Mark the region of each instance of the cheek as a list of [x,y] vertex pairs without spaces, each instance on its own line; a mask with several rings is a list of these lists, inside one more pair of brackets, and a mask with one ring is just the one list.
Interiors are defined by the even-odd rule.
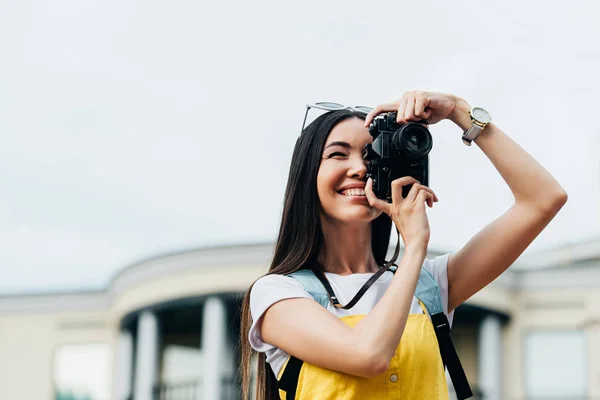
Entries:
[[334,190],[337,179],[335,171],[330,168],[323,167],[318,171],[317,182],[317,190],[319,198],[321,202],[332,195]]
[[326,185],[326,180],[322,172],[322,170],[320,170],[318,175],[317,178],[317,191],[319,199],[321,199],[326,189],[327,183]]
[[334,186],[336,180],[335,171],[330,168],[323,166],[319,170],[317,177],[317,185],[320,190],[331,190]]

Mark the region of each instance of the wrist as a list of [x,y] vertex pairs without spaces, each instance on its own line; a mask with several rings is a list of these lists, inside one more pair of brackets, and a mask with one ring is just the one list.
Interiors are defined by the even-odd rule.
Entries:
[[426,256],[427,252],[427,243],[418,242],[416,243],[410,243],[405,244],[404,256],[410,255],[409,256],[424,258]]
[[461,98],[457,98],[456,106],[454,110],[447,119],[449,119],[461,128],[464,133],[471,127],[472,123],[470,113],[472,107],[470,106],[468,102]]

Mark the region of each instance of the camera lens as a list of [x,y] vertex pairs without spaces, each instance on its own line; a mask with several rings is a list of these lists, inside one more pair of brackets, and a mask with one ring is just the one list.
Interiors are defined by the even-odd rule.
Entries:
[[414,152],[414,153],[422,151],[422,149],[426,147],[427,140],[421,132],[415,131],[407,132],[405,141],[405,145],[406,149],[410,152]]
[[431,135],[424,125],[417,123],[408,123],[395,133],[393,138],[393,142],[401,153],[415,157],[422,157],[426,155],[430,152],[433,143]]

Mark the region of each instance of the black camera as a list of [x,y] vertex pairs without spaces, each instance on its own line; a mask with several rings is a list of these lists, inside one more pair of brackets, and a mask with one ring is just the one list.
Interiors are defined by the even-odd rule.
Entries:
[[[373,191],[378,198],[391,202],[391,181],[404,176],[412,176],[425,186],[429,186],[429,160],[428,155],[433,145],[432,137],[424,122],[410,122],[401,125],[395,122],[397,114],[393,112],[380,115],[369,125],[369,132],[373,138],[373,143],[367,146],[364,157],[368,162],[368,177],[372,178],[373,184]],[[412,185],[403,187],[403,197],[406,197]]]

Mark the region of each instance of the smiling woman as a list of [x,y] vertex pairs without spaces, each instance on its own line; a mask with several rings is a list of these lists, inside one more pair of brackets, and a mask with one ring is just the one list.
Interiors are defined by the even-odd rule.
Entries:
[[[448,335],[455,308],[491,282],[510,266],[564,205],[567,196],[560,185],[528,154],[490,122],[489,114],[481,108],[472,108],[462,99],[449,94],[408,91],[397,101],[380,105],[366,115],[354,108],[341,107],[321,116],[304,129],[295,146],[285,196],[283,214],[274,256],[268,273],[253,284],[245,297],[242,314],[242,357],[243,395],[248,398],[252,349],[258,352],[257,400],[287,399],[448,399],[448,388],[444,372],[446,365],[460,399],[471,397],[471,391]],[[396,112],[396,122],[401,125],[412,121],[424,121],[430,125],[448,118],[462,130],[465,144],[477,143],[507,183],[515,198],[515,203],[505,214],[488,225],[457,252],[426,260],[430,231],[426,210],[439,200],[434,191],[408,175],[391,181],[391,203],[374,196],[372,179],[367,179],[368,161],[363,157],[365,148],[373,141],[367,127],[380,113]],[[398,266],[385,261],[393,221],[402,239],[405,249]],[[403,194],[403,188],[410,185],[410,190]]]
[[[372,143],[372,137],[364,126],[364,120],[357,118],[350,118],[344,120],[334,127],[326,140],[317,177],[317,194],[323,211],[322,218],[346,222],[371,222],[380,212],[369,205],[365,192],[367,166],[363,156],[366,145]],[[370,228],[368,224],[363,227]]]

